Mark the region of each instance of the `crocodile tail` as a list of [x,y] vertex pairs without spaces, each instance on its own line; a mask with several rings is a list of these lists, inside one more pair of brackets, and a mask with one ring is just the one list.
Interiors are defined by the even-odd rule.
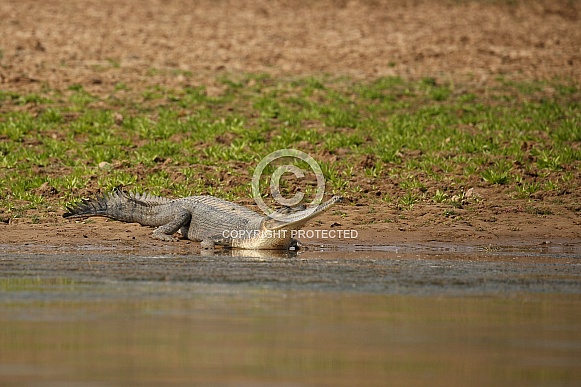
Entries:
[[84,218],[94,216],[100,216],[111,217],[111,208],[115,205],[117,205],[121,202],[126,202],[130,197],[121,190],[116,190],[111,193],[100,196],[93,199],[83,199],[82,202],[70,205],[65,207],[66,211],[63,215],[64,218]]

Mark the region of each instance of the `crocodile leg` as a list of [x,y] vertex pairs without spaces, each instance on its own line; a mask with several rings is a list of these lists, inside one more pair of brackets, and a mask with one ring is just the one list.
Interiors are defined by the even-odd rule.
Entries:
[[165,241],[172,241],[176,240],[171,236],[180,229],[187,227],[190,222],[191,218],[191,213],[184,209],[180,209],[175,215],[173,219],[169,222],[155,229],[152,234],[152,237]]
[[205,239],[201,241],[201,246],[203,249],[212,250],[214,249],[215,245],[214,241],[210,239]]
[[184,226],[181,227],[178,232],[181,234],[182,239],[187,239],[187,238],[189,227],[190,226],[189,223]]
[[202,239],[201,246],[205,249],[211,249],[215,247],[216,246],[221,246],[224,248],[231,248],[232,246],[232,238],[226,238],[220,235],[216,235],[216,236],[209,237],[203,240]]

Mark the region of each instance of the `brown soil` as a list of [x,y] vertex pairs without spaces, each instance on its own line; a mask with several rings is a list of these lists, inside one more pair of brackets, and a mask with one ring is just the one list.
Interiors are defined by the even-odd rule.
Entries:
[[[562,79],[581,84],[581,2],[566,0],[527,1],[464,1],[380,0],[303,2],[298,0],[253,2],[162,0],[127,1],[3,0],[0,9],[0,84],[2,89],[29,92],[45,88],[65,90],[72,84],[81,84],[90,92],[105,95],[121,82],[135,90],[159,83],[169,87],[180,87],[193,82],[205,85],[209,93],[217,87],[216,78],[220,73],[263,72],[284,76],[291,75],[328,74],[367,78],[396,74],[413,80],[426,75],[446,80],[485,84],[500,75],[516,79]],[[581,244],[581,223],[578,198],[565,195],[556,200],[540,197],[531,201],[515,200],[489,186],[478,186],[476,192],[480,199],[447,215],[438,205],[423,204],[404,212],[388,208],[371,199],[343,205],[344,217],[332,213],[313,224],[313,228],[352,228],[360,231],[357,243],[411,243],[438,241],[450,243],[494,244],[522,241],[537,243],[564,241]],[[142,227],[98,220],[82,225],[63,221],[55,212],[43,215],[40,224],[31,224],[31,220],[16,220],[0,225],[0,244],[31,244],[36,246],[97,245],[136,247],[159,246],[163,244],[147,237],[150,230]],[[178,70],[192,72],[194,77],[183,77]]]

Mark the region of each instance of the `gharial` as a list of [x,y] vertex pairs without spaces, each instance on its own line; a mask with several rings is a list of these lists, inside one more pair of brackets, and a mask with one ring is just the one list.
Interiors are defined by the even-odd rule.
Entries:
[[323,203],[312,207],[287,208],[280,209],[265,217],[243,206],[213,196],[193,196],[173,199],[156,196],[150,194],[128,193],[118,189],[110,193],[80,202],[66,207],[67,212],[62,215],[66,219],[85,218],[93,216],[102,216],[121,221],[156,227],[152,234],[154,238],[166,241],[174,240],[172,235],[179,230],[183,237],[193,241],[202,242],[202,247],[209,248],[216,246],[249,249],[295,249],[301,246],[292,236],[292,230],[297,230],[311,219],[319,215],[341,200],[341,196],[335,196]]

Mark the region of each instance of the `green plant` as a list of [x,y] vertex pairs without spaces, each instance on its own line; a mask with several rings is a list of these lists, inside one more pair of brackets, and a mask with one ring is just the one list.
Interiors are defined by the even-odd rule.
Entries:
[[433,200],[437,203],[441,203],[445,201],[448,197],[448,195],[444,192],[438,189],[434,194]]
[[537,182],[525,182],[520,185],[517,186],[517,191],[520,197],[528,197],[541,189],[541,184]]
[[419,202],[419,197],[408,191],[408,192],[401,197],[400,196],[399,203],[400,209],[411,210],[412,210],[415,204]]
[[504,160],[497,161],[492,168],[485,169],[481,174],[482,178],[486,181],[492,184],[496,184],[503,185],[507,184],[510,180],[511,176],[510,172],[511,168],[511,165],[509,161],[502,159]]

